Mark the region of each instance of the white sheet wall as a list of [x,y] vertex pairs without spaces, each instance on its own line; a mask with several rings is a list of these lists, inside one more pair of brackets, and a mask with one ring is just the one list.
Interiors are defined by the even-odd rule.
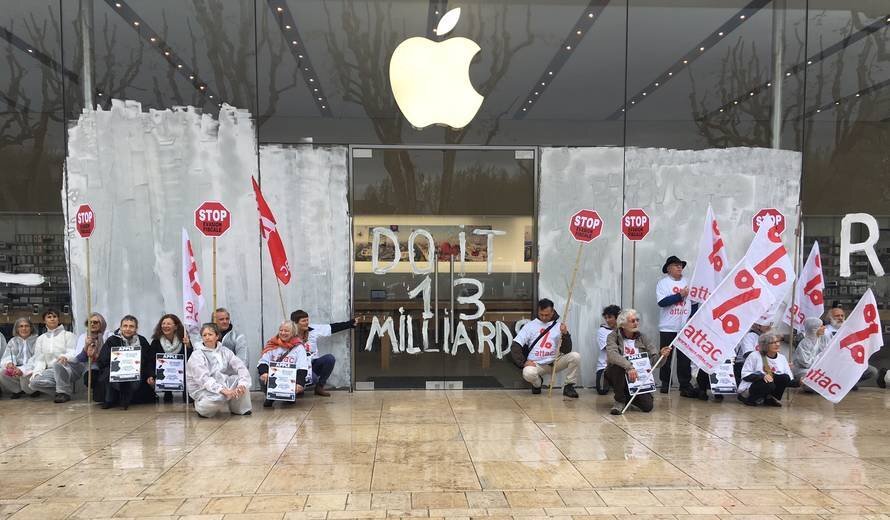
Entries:
[[[293,271],[293,282],[283,290],[286,314],[299,307],[308,311],[316,323],[347,320],[350,316],[350,218],[348,214],[348,154],[345,146],[258,146],[250,113],[225,106],[218,121],[189,109],[142,112],[140,104],[115,101],[111,109],[84,113],[69,131],[68,184],[62,195],[71,213],[84,201],[91,203],[98,221],[91,243],[94,308],[113,322],[129,312],[141,318],[140,332],[149,336],[157,318],[166,311],[181,314],[180,228],[185,226],[192,238],[207,299],[204,318],[210,320],[210,240],[200,236],[193,225],[193,211],[203,200],[220,199],[233,213],[232,227],[218,242],[218,305],[230,308],[235,324],[249,336],[252,370],[266,336],[271,336],[284,317],[266,249],[261,246],[250,177],[260,171],[263,191],[278,221]],[[600,238],[585,247],[568,321],[578,350],[583,354],[582,385],[592,386],[596,354],[594,340],[602,307],[611,303],[631,305],[630,249],[620,237],[620,218],[626,208],[644,207],[653,219],[652,233],[637,247],[635,305],[643,315],[645,332],[656,333],[657,313],[653,292],[665,256],[675,254],[689,260],[688,275],[692,273],[695,250],[707,203],[711,202],[728,244],[730,261],[737,261],[751,240],[750,218],[760,207],[778,207],[789,219],[785,239],[789,242],[799,188],[800,156],[795,152],[745,148],[696,151],[595,148],[541,148],[539,219],[539,294],[553,299],[562,313],[578,245],[567,233],[568,218],[578,209],[588,207],[598,210],[606,225]],[[73,231],[73,214],[67,215],[73,309],[77,317],[85,316],[85,242]],[[343,388],[351,383],[349,332],[321,344],[321,351],[334,353],[339,360],[330,384]]]

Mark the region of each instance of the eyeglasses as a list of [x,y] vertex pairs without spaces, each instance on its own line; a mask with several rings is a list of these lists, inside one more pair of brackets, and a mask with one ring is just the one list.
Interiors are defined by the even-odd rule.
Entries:
[[640,321],[640,319],[639,318],[636,318],[632,319],[626,320],[631,323],[636,323]]
[[100,324],[101,322],[97,320],[90,320],[88,323],[92,325],[93,324]]

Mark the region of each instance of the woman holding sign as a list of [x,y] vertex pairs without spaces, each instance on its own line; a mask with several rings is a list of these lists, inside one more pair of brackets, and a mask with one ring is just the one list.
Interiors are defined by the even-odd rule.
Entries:
[[[152,336],[151,349],[155,352],[162,355],[179,356],[184,355],[186,360],[189,358],[193,350],[190,344],[189,338],[181,321],[175,314],[164,314],[156,325]],[[163,403],[173,403],[173,392],[168,390],[164,392]],[[187,394],[184,380],[183,382],[183,391],[184,401]],[[156,374],[158,378],[162,377]]]
[[221,348],[219,327],[213,323],[205,323],[201,328],[202,344],[197,347],[187,364],[186,376],[190,394],[195,402],[195,409],[199,416],[209,418],[224,410],[236,415],[251,415],[250,387],[252,382],[250,374],[245,364],[229,348]]
[[[274,402],[270,397],[276,397],[268,392],[269,388],[277,388],[274,382],[270,383],[270,368],[274,365],[281,363],[287,364],[289,369],[296,369],[296,379],[293,390],[293,397],[302,394],[311,369],[311,365],[307,350],[307,346],[297,334],[297,325],[293,322],[288,320],[281,323],[278,330],[278,334],[269,340],[263,349],[257,368],[263,393],[267,396],[263,403],[263,407],[272,407]],[[294,401],[286,398],[279,398],[278,400]]]
[[100,377],[107,382],[104,401],[101,406],[102,409],[109,409],[118,404],[125,410],[132,404],[154,403],[158,401],[154,390],[155,380],[155,354],[146,338],[138,334],[138,321],[134,316],[126,315],[121,320],[119,329],[103,344],[97,361]]
[[[619,314],[617,320],[617,329],[608,335],[606,344],[607,364],[605,376],[615,392],[615,402],[610,412],[613,415],[620,415],[631,396],[630,385],[635,386],[645,380],[650,381],[649,390],[642,388],[633,401],[634,406],[644,412],[651,412],[654,406],[653,394],[656,388],[651,370],[653,360],[660,355],[665,358],[671,354],[671,347],[663,347],[659,350],[658,346],[640,332],[640,320],[637,311],[633,309],[624,309]],[[640,373],[644,366],[649,366],[648,373]]]

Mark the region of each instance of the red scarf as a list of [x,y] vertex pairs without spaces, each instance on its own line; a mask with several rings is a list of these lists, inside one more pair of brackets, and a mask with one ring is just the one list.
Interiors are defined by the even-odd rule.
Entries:
[[286,342],[280,339],[281,338],[277,335],[268,340],[262,351],[261,355],[276,349],[281,348],[289,350],[302,343],[302,341],[299,337],[295,336]]

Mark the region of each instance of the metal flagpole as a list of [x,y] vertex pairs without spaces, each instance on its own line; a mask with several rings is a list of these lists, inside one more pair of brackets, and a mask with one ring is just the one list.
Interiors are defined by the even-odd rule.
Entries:
[[[638,394],[641,388],[638,388],[631,397],[628,401],[623,409],[622,408],[621,414],[623,415],[630,406],[635,398]],[[662,355],[651,368],[652,373],[666,357]]]

